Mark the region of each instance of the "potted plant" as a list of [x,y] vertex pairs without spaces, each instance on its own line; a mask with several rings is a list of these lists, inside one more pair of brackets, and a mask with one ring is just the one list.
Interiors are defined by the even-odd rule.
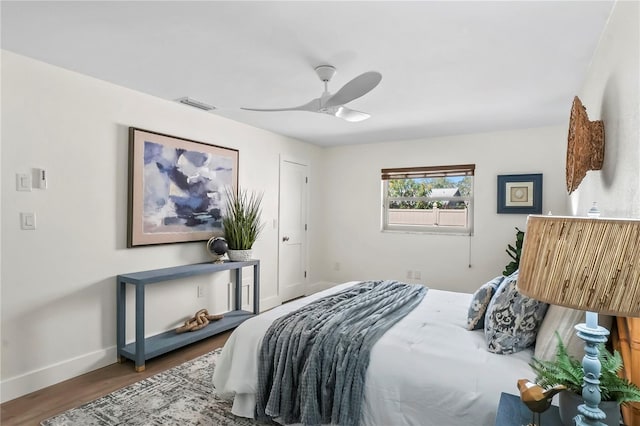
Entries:
[[510,263],[505,266],[505,270],[503,272],[503,276],[508,276],[514,273],[519,267],[519,263],[523,244],[524,238],[524,232],[520,230],[516,226],[516,236],[515,247],[509,244],[506,253],[513,259]]
[[260,223],[262,196],[264,195],[253,192],[249,193],[241,188],[237,192],[228,188],[226,191],[226,213],[223,219],[224,237],[228,245],[227,255],[231,261],[243,261],[251,259],[251,250],[253,245],[261,231],[264,225]]
[[[561,420],[565,426],[570,426],[574,424],[572,419],[578,414],[577,406],[583,403],[582,394],[583,379],[584,375],[581,361],[569,355],[565,346],[556,331],[558,342],[555,359],[551,361],[541,360],[533,357],[530,365],[536,374],[536,382],[545,389],[557,385],[564,385],[567,389],[559,394],[559,406]],[[640,388],[627,380],[618,376],[618,372],[623,368],[622,356],[616,351],[611,353],[601,344],[599,350],[599,359],[601,363],[601,369],[600,386],[602,401],[599,406],[606,414],[605,424],[618,426],[620,419],[620,404],[640,401]]]

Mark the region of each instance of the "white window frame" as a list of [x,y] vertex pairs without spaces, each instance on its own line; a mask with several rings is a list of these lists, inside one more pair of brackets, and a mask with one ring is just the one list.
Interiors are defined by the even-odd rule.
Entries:
[[[462,165],[433,166],[385,169],[381,169],[381,193],[382,197],[381,222],[381,232],[401,232],[445,234],[456,235],[473,235],[473,225],[475,172],[475,164],[466,164]],[[437,201],[448,201],[452,202],[463,201],[467,206],[467,219],[466,226],[462,227],[458,226],[430,225],[389,224],[389,207],[390,201],[422,201],[426,202]],[[438,196],[432,197],[396,197],[392,198],[388,196],[388,180],[399,179],[436,178],[443,177],[462,177],[471,175],[472,179],[471,193],[467,196],[451,197]]]

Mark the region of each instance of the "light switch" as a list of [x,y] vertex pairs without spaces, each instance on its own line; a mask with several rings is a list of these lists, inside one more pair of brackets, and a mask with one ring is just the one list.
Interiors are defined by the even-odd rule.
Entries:
[[36,217],[34,212],[21,212],[20,215],[21,225],[21,229],[24,230],[35,230],[36,228]]
[[16,189],[19,191],[32,191],[32,179],[30,174],[26,173],[17,173],[16,176]]

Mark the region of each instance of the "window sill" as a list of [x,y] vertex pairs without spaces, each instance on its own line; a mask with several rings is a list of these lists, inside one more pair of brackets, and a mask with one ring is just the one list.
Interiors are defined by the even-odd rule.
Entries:
[[436,235],[459,236],[474,236],[473,232],[467,229],[463,231],[453,231],[449,229],[434,229],[422,230],[400,229],[381,229],[380,232],[384,233],[407,234],[430,235]]

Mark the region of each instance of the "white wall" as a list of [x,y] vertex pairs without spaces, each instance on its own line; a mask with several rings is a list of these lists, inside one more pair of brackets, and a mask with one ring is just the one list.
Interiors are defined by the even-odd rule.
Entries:
[[[430,287],[457,291],[472,292],[489,279],[501,274],[510,259],[505,252],[506,246],[515,242],[515,227],[525,230],[526,214],[497,214],[497,175],[543,173],[543,212],[566,213],[566,193],[564,187],[564,165],[567,131],[566,126],[399,142],[348,146],[329,149],[326,154],[324,177],[324,191],[323,255],[319,269],[327,269],[327,279],[334,282],[362,279],[384,278],[423,283]],[[462,236],[380,232],[381,198],[380,170],[384,168],[460,164],[476,163],[474,203],[474,237]],[[406,280],[408,270],[421,272],[421,280]],[[337,272],[336,263],[340,264]]]
[[578,94],[586,108],[590,120],[603,119],[605,130],[605,155],[602,171],[589,171],[580,186],[571,196],[572,214],[583,215],[593,201],[597,201],[603,216],[616,217],[640,217],[640,31],[640,1],[617,1],[594,56],[582,88]]
[[[115,362],[115,275],[122,273],[207,261],[203,242],[126,249],[128,127],[132,126],[240,150],[239,180],[242,187],[264,191],[263,218],[268,224],[254,248],[256,257],[261,259],[261,297],[264,309],[277,304],[277,232],[272,221],[278,218],[278,180],[279,154],[307,160],[311,167],[310,190],[316,193],[314,171],[319,169],[320,148],[244,125],[172,102],[163,100],[3,51],[2,56],[2,331],[2,401],[6,400],[96,368]],[[175,327],[203,306],[214,312],[226,311],[229,274],[222,273],[210,278],[154,285],[147,291],[147,333],[153,333]],[[17,172],[28,173],[35,167],[45,168],[49,176],[49,189],[17,193],[14,180]],[[36,212],[37,231],[19,230],[19,212]],[[196,286],[203,281],[209,282],[207,298],[197,298]],[[311,239],[318,228],[311,214]],[[309,283],[318,279],[311,268]]]

